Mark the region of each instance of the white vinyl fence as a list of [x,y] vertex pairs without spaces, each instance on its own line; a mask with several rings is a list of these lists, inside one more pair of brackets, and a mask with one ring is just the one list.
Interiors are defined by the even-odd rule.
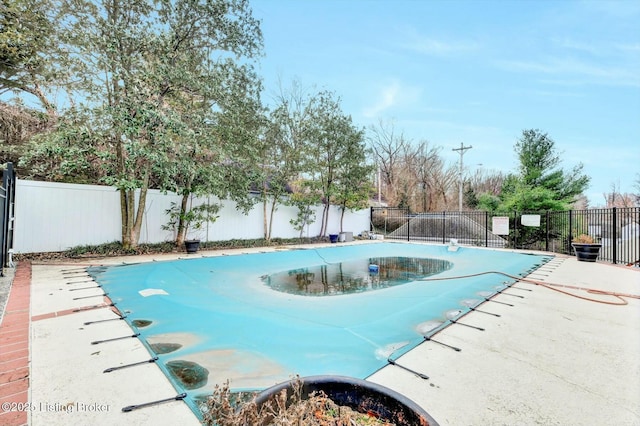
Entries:
[[[67,184],[23,180],[17,179],[15,206],[14,253],[56,252],[82,245],[95,245],[121,240],[120,194],[115,188],[106,186]],[[209,201],[223,204],[216,221],[207,225],[197,236],[204,241],[221,241],[235,239],[255,239],[264,237],[262,204],[257,202],[247,216],[236,210],[234,201],[200,198],[196,204]],[[162,230],[162,226],[168,222],[166,211],[172,202],[180,202],[180,197],[174,194],[164,194],[156,190],[150,190],[147,196],[140,243],[155,243],[173,240],[173,231]],[[294,207],[279,205],[275,213],[271,238],[292,238],[300,236],[290,223],[296,216],[298,210]],[[369,209],[344,213],[343,230],[357,234],[369,229]],[[340,208],[331,205],[329,216],[328,234],[337,234],[340,230]],[[313,237],[319,235],[321,224],[322,206],[316,206],[316,221],[305,228],[304,237]]]

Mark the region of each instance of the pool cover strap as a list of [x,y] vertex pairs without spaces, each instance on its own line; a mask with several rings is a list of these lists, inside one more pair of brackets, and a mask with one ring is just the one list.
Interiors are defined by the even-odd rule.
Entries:
[[510,293],[506,293],[503,291],[499,291],[498,293],[502,295],[506,295],[514,297],[523,298],[524,298],[524,296],[512,294]]
[[77,291],[89,289],[101,288],[103,286],[99,285],[95,285],[97,286],[84,287],[78,288],[74,288],[68,290],[70,291]]
[[86,268],[84,267],[75,267],[77,268],[66,269],[62,270],[62,274],[69,274],[76,273],[84,271],[86,271]]
[[63,276],[64,274],[66,278],[70,278],[84,276],[89,276],[89,274],[85,271],[78,271],[74,272],[66,272],[68,273],[63,272]]
[[533,290],[524,288],[516,287],[515,286],[515,285],[511,286],[510,289],[525,291],[529,291],[530,292]]
[[89,296],[86,296],[73,298],[73,300],[78,300],[90,298],[97,297],[101,297],[106,296],[109,294],[105,292],[105,293],[98,294]]
[[67,285],[71,285],[80,283],[93,282],[95,281],[92,279],[86,279],[88,280],[74,281],[70,281],[65,284]]
[[107,304],[95,305],[86,307],[75,309],[73,310],[74,314],[76,312],[80,312],[97,309],[112,307],[116,307],[114,303],[109,303],[111,304]]
[[489,315],[490,315],[497,317],[501,317],[501,315],[477,309],[473,307],[468,308],[472,311],[482,313]]
[[163,399],[145,403],[134,405],[127,406],[122,408],[122,412],[128,412],[132,411],[136,409],[157,405],[162,403],[174,401],[183,400],[187,395],[186,393],[182,393],[174,397]]
[[507,303],[499,301],[493,300],[494,299],[485,298],[485,301],[490,302],[498,303],[501,304],[513,307],[514,305]]
[[125,336],[108,339],[95,341],[92,341],[91,344],[94,345],[102,343],[108,342],[125,339],[130,338],[135,338],[141,335],[139,334],[141,333],[136,333],[136,334]]
[[480,327],[474,326],[467,324],[461,323],[454,319],[450,319],[449,321],[453,324],[461,325],[481,331],[485,331],[485,329]]
[[103,371],[103,373],[108,373],[113,371],[131,367],[141,365],[152,363],[155,363],[158,359],[158,357],[154,357],[148,360],[138,362],[125,365],[108,368]]
[[105,322],[109,321],[122,320],[128,317],[124,316],[119,316],[121,317],[107,319],[85,322],[84,325],[90,325],[92,324]]
[[437,341],[427,336],[425,336],[424,339],[426,341],[430,341],[441,345],[452,349],[458,352],[462,351],[461,350],[461,349],[444,343]]
[[396,366],[409,372],[425,380],[429,380],[429,377],[425,375],[414,370],[408,368],[402,365],[395,363],[397,362],[391,359],[392,358],[388,358],[387,361],[390,365]]

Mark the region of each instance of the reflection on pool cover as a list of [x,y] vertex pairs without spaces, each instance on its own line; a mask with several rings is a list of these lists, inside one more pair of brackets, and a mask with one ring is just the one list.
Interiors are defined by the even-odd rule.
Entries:
[[284,271],[372,259],[395,257],[436,259],[455,266],[435,275],[439,277],[451,277],[493,270],[523,276],[551,258],[542,256],[461,247],[457,252],[449,252],[446,246],[388,243],[374,243],[363,245],[348,245],[319,249],[232,256],[222,256],[101,268],[89,271],[110,297],[152,355],[159,357],[157,364],[180,393],[187,392],[185,400],[196,414],[202,396],[212,393],[214,385],[229,380],[233,391],[263,389],[288,379],[296,373],[302,376],[333,374],[364,378],[385,365],[389,356],[396,357],[423,341],[423,336],[445,325],[451,312],[469,312],[471,299],[478,301],[511,283],[498,275],[484,275],[473,278],[436,281],[410,281],[405,284],[329,297],[311,297],[276,291],[264,284],[263,277]]
[[380,289],[402,284],[442,272],[451,268],[453,264],[447,260],[441,259],[406,257],[375,257],[335,263],[298,268],[265,276],[264,280],[267,285],[275,290],[295,294],[320,296],[346,294]]

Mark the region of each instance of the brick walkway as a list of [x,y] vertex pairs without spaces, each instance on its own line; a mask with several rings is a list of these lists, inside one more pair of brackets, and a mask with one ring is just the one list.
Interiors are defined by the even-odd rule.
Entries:
[[23,261],[18,265],[10,292],[4,316],[0,325],[0,405],[0,424],[4,426],[12,426],[27,425],[28,411],[26,407],[28,400],[29,378],[29,345],[31,264]]

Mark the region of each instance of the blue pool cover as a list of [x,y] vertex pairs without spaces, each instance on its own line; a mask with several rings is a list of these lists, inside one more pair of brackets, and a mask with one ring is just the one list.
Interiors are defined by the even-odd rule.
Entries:
[[[453,263],[453,267],[432,277],[452,277],[490,271],[499,271],[522,277],[548,261],[550,257],[513,252],[461,247],[454,251],[443,245],[392,243],[366,244],[227,256],[219,256],[98,268],[89,271],[103,288],[152,354],[159,356],[158,364],[179,392],[187,392],[186,402],[198,414],[198,399],[212,393],[214,385],[229,380],[233,390],[250,390],[263,389],[297,374],[301,376],[332,374],[365,378],[386,364],[388,356],[396,357],[422,342],[424,336],[435,330],[453,314],[462,313],[513,282],[498,274],[483,275],[471,278],[435,281],[415,281],[371,291],[322,297],[291,294],[274,290],[265,284],[265,276],[297,268],[364,259],[394,256],[440,259]],[[364,261],[363,273],[372,273]]]

